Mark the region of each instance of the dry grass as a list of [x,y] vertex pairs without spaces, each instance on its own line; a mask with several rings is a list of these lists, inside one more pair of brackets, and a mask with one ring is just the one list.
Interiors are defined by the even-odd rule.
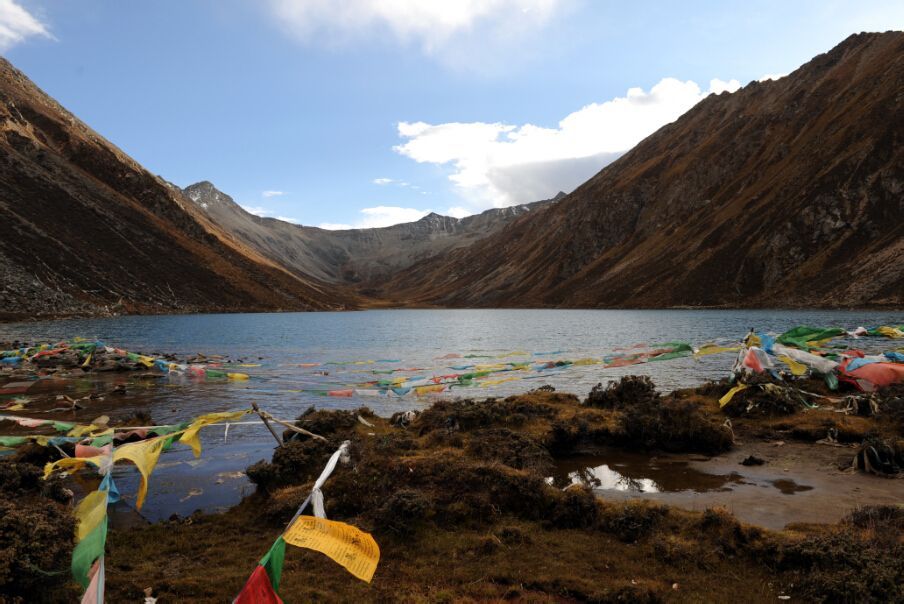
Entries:
[[[504,399],[437,403],[404,428],[360,410],[375,427],[364,427],[350,412],[307,412],[297,423],[329,436],[328,446],[295,439],[279,449],[271,461],[248,471],[261,490],[228,511],[110,532],[107,559],[109,600],[136,601],[147,586],[163,601],[225,602],[236,595],[259,559],[282,530],[338,442],[351,439],[351,465],[340,465],[324,489],[329,517],[351,523],[372,533],[382,549],[381,563],[371,585],[363,584],[320,553],[289,547],[280,592],[285,601],[345,602],[349,601],[452,602],[512,600],[530,602],[774,601],[783,592],[808,601],[893,601],[903,599],[902,519],[898,509],[863,509],[838,526],[796,527],[793,531],[771,532],[741,524],[723,509],[695,513],[648,503],[605,501],[579,486],[560,491],[543,480],[552,459],[625,440],[625,409],[588,407],[570,395],[541,392]],[[648,403],[691,409],[697,421],[720,426],[716,393],[686,391]],[[763,419],[740,419],[746,431],[763,430]],[[47,599],[65,600],[72,591],[47,588]],[[693,440],[683,440],[689,450],[699,450]],[[782,420],[807,417],[799,412]],[[876,418],[862,418],[875,428]]]

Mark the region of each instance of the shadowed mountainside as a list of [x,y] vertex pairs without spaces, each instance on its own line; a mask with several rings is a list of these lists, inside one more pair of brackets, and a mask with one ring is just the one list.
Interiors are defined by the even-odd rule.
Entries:
[[778,81],[752,82],[737,92],[709,96],[672,124],[666,125],[541,215],[525,215],[499,233],[470,246],[416,264],[385,285],[382,293],[400,305],[603,307],[732,306],[901,306],[904,301],[904,162],[900,140],[904,131],[904,33],[857,34]]
[[290,270],[335,283],[377,283],[416,262],[450,250],[469,245],[500,230],[519,216],[546,207],[565,195],[561,193],[553,199],[529,204],[489,210],[479,214],[460,219],[432,213],[414,222],[379,228],[332,230],[297,225],[273,218],[263,218],[249,213],[209,182],[205,181],[188,186],[183,192],[204,211],[209,218],[240,241]]
[[769,307],[904,306],[904,118],[904,33],[857,34],[778,81],[752,82],[739,91],[707,97],[672,124],[666,125],[569,195],[458,219],[431,214],[418,221],[384,228],[328,231],[250,215],[207,181],[181,189],[153,175],[70,114],[3,59],[0,68],[0,319],[79,314],[342,309],[369,306],[525,307],[667,307],[682,306]]
[[177,189],[154,176],[55,102],[8,62],[0,60],[0,314],[4,318],[106,312],[177,312],[345,308],[357,304],[357,296],[298,273],[292,274],[246,246],[238,244],[202,215]]

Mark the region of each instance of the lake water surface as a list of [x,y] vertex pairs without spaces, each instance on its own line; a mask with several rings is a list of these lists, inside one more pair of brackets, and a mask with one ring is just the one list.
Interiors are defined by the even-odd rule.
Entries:
[[[175,376],[129,384],[128,396],[111,397],[78,413],[77,421],[91,420],[98,413],[122,418],[138,410],[149,411],[155,423],[175,423],[207,412],[246,408],[253,401],[276,416],[292,420],[311,405],[324,408],[355,408],[365,404],[380,415],[429,405],[432,397],[324,396],[326,390],[359,386],[401,368],[416,370],[402,375],[432,376],[448,374],[467,363],[531,362],[598,358],[634,346],[679,341],[695,344],[739,341],[749,329],[778,333],[800,324],[847,328],[904,323],[904,312],[731,310],[543,310],[380,310],[360,312],[137,316],[0,324],[0,340],[53,341],[78,336],[102,340],[109,345],[146,353],[221,354],[259,366],[242,369],[252,376],[247,382],[198,382]],[[152,519],[235,503],[250,487],[238,472],[259,459],[269,459],[275,442],[261,425],[231,427],[225,443],[223,428],[208,428],[203,432],[204,454],[196,462],[187,451],[176,448],[165,456],[153,476],[145,515]],[[597,383],[628,374],[648,374],[663,391],[725,377],[733,359],[731,353],[608,369],[596,365],[564,367],[542,372],[513,372],[511,381],[453,391],[452,396],[485,397],[523,392],[544,384],[583,396]],[[126,467],[115,470],[125,492],[134,492],[135,471]],[[74,387],[87,391],[99,386],[89,378]],[[872,339],[857,341],[859,348],[888,344]]]

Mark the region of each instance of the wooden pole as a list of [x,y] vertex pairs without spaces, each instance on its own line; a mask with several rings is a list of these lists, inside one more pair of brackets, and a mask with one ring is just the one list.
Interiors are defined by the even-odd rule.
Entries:
[[324,437],[292,424],[276,418],[266,412],[261,412],[266,418],[287,428],[288,429],[324,442],[330,442]]
[[257,413],[264,423],[279,445],[281,446],[283,443],[281,439],[277,434],[270,424],[267,419],[261,411],[256,403],[252,403],[252,409]]

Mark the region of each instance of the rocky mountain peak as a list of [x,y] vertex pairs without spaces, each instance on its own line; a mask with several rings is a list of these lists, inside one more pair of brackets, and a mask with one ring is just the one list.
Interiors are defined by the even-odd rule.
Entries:
[[218,189],[212,182],[204,180],[189,186],[182,190],[186,196],[198,205],[205,210],[209,208],[211,204],[225,205],[234,203],[232,198]]

